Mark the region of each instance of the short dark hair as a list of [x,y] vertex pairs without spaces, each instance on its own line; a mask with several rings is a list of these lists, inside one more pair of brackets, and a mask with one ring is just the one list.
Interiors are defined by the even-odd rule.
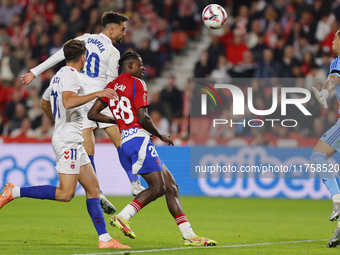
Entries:
[[81,56],[85,54],[86,50],[85,43],[86,42],[74,39],[71,39],[64,44],[63,49],[65,57],[66,62],[75,62],[79,60]]
[[128,60],[129,59],[138,59],[140,58],[141,60],[141,56],[138,53],[133,51],[131,51],[124,53],[124,54],[119,60],[118,64],[121,65],[125,62],[124,61]]
[[118,12],[109,11],[108,12],[104,12],[102,16],[102,25],[104,28],[107,24],[112,23],[114,23],[120,25],[122,21],[123,22],[126,22],[129,18],[122,14],[116,13]]

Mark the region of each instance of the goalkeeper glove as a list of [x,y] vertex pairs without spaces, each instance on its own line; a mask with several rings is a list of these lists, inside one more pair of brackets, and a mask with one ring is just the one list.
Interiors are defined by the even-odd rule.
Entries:
[[328,90],[324,89],[320,90],[322,91],[320,93],[314,86],[312,89],[314,93],[316,98],[320,104],[322,104],[325,109],[327,109],[328,108],[327,103],[327,98],[329,97],[329,93]]

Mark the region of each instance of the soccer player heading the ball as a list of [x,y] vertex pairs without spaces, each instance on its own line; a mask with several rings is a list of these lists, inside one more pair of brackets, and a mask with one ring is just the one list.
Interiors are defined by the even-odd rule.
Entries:
[[[151,202],[165,194],[168,208],[175,220],[184,239],[185,246],[217,245],[216,241],[196,235],[188,221],[180,202],[178,186],[170,172],[159,157],[155,148],[151,140],[151,135],[157,136],[164,142],[173,145],[173,142],[169,134],[161,133],[155,126],[148,114],[147,89],[145,82],[140,79],[143,75],[145,69],[141,58],[139,54],[135,52],[126,52],[118,62],[122,67],[122,74],[107,85],[107,88],[113,88],[117,93],[119,98],[111,99],[107,97],[102,97],[98,99],[88,113],[88,118],[95,121],[110,123],[117,123],[121,133],[121,145],[118,149],[119,157],[123,167],[126,169],[132,168],[133,173],[142,175],[150,187],[139,193],[133,201],[129,204],[117,215],[110,217],[110,223],[121,230],[123,234],[131,238],[136,238],[129,226],[129,220],[140,210]],[[107,105],[115,118],[100,113]]]
[[[102,20],[103,31],[99,34],[85,34],[76,38],[85,42],[86,46],[86,56],[85,69],[81,71],[80,75],[84,85],[84,92],[87,94],[101,90],[105,88],[107,83],[118,77],[118,61],[120,57],[120,53],[111,43],[121,43],[126,34],[125,27],[125,22],[129,19],[125,16],[112,11],[103,13]],[[85,113],[83,125],[84,147],[88,155],[95,171],[94,156],[95,137],[92,131],[97,128],[102,128],[109,136],[116,148],[120,146],[120,136],[118,127],[112,124],[98,123],[88,120]],[[58,63],[65,58],[62,49],[61,49],[45,61],[34,68],[28,73],[22,76],[23,85],[29,84],[33,79],[44,71]],[[132,169],[126,171],[131,183],[131,191],[133,195],[136,195],[145,188],[140,185],[139,177],[132,174]],[[102,207],[105,213],[110,214],[116,213],[116,209],[101,192],[101,201]],[[94,100],[85,104],[84,108],[86,113],[92,107]],[[112,116],[108,109],[103,113]]]
[[99,241],[98,248],[108,248],[129,249],[130,247],[121,244],[116,240],[111,238],[106,229],[105,221],[100,204],[99,194],[100,190],[98,181],[88,156],[83,146],[82,126],[84,113],[83,105],[98,97],[106,97],[111,99],[116,97],[116,92],[112,89],[106,89],[84,95],[83,83],[79,73],[84,68],[86,48],[83,41],[73,39],[65,43],[63,47],[66,62],[66,66],[62,67],[51,80],[50,85],[46,90],[43,96],[42,107],[49,118],[55,122],[54,132],[52,138],[52,146],[57,159],[56,169],[58,172],[60,187],[47,185],[28,187],[17,187],[10,183],[6,185],[0,197],[0,209],[6,204],[16,198],[25,197],[40,199],[56,200],[63,202],[69,202],[74,196],[78,180],[85,190],[87,209],[99,236]]

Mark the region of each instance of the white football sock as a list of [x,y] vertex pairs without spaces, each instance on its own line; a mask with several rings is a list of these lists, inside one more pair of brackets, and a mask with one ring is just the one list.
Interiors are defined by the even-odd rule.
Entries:
[[193,232],[193,231],[191,226],[189,222],[185,222],[183,223],[179,225],[178,224],[179,229],[182,234],[183,238],[187,239],[197,235]]
[[126,220],[130,220],[137,212],[141,210],[143,206],[138,201],[134,199],[134,200],[129,203],[118,215],[120,217]]
[[132,205],[128,204],[118,215],[120,217],[124,219],[129,221],[136,213],[136,211],[134,207]]
[[111,240],[113,238],[107,233],[99,235],[99,241],[107,242]]
[[15,186],[15,187],[12,188],[12,194],[13,198],[19,198],[20,196],[20,187]]

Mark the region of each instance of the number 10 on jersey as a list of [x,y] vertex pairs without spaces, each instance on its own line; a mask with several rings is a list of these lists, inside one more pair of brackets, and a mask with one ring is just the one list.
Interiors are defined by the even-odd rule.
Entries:
[[95,78],[99,76],[99,70],[100,60],[98,54],[97,55],[94,51],[90,54],[88,50],[86,48],[86,61],[87,63],[84,70],[80,72],[84,74],[85,70],[87,75],[92,78]]
[[121,100],[113,99],[111,99],[110,102],[110,106],[114,108],[113,109],[112,112],[116,120],[122,120],[126,123],[124,124],[129,124],[133,121],[134,117],[133,113],[131,109],[131,103],[129,99],[127,97],[123,96],[119,99]]

